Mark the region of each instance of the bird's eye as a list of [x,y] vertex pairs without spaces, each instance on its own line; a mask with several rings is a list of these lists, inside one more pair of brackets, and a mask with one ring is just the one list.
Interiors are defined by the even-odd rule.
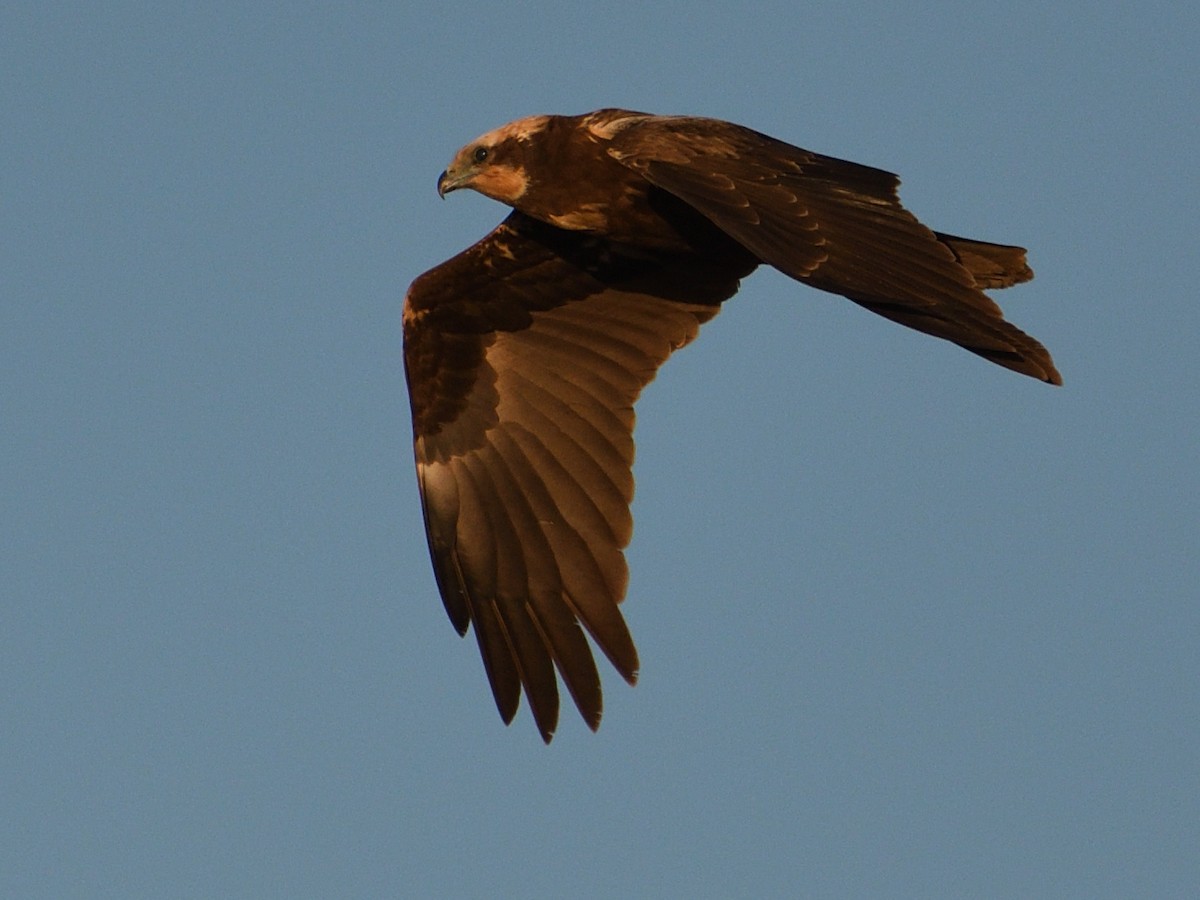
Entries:
[[473,159],[476,164],[484,162],[488,156],[488,149],[483,146],[478,146],[473,153]]

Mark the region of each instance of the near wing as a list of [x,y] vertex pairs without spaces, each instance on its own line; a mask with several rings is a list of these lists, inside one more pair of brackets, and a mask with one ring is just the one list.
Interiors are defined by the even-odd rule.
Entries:
[[622,550],[631,538],[634,400],[670,353],[690,341],[747,274],[694,256],[664,258],[548,226],[514,212],[484,240],[415,280],[407,296],[404,315],[405,364],[413,416],[416,463],[429,544],[440,593],[453,624],[463,634],[472,623],[502,719],[512,721],[523,687],[543,739],[549,741],[558,719],[555,665],[588,725],[597,728],[603,707],[598,673],[580,622],[624,678],[632,683],[639,667],[635,647],[617,606],[626,590],[627,570]]
[[608,152],[655,185],[686,201],[763,261],[812,286],[845,296],[870,310],[905,325],[951,341],[1002,366],[1058,385],[1062,382],[1048,352],[1040,343],[1004,320],[1001,310],[981,289],[1005,287],[1032,278],[1022,248],[981,242],[933,232],[898,203],[898,178],[888,172],[808,152],[738,125],[709,119],[646,116],[618,132]]

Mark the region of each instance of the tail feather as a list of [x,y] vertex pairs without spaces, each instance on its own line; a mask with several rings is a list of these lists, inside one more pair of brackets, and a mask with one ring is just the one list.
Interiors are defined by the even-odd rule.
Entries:
[[1033,272],[1026,261],[1024,248],[978,241],[947,234],[935,232],[937,238],[953,252],[956,258],[971,274],[981,289],[1003,288],[1028,281],[1033,278]]

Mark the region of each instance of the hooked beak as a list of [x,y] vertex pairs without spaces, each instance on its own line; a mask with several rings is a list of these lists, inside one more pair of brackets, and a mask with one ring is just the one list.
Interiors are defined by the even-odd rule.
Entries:
[[464,186],[470,179],[473,173],[451,173],[449,168],[441,173],[437,182],[437,189],[439,196],[444,199],[445,195]]

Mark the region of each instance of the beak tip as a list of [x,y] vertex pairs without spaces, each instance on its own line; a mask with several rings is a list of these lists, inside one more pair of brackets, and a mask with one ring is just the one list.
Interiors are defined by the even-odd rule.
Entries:
[[446,193],[445,186],[447,178],[447,172],[443,171],[439,176],[437,182],[437,191],[439,198],[444,199]]

